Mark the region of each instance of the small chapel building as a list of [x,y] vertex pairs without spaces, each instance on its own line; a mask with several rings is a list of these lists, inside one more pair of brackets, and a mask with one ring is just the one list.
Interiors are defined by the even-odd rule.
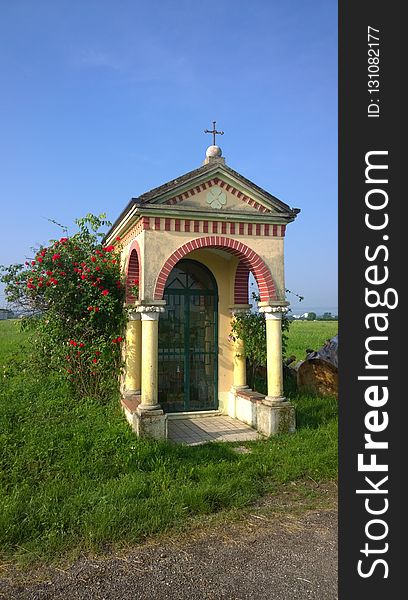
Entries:
[[[122,392],[122,405],[128,420],[139,436],[167,438],[167,416],[183,413],[225,414],[245,422],[266,436],[295,430],[295,408],[283,396],[281,317],[287,310],[284,277],[284,244],[287,225],[295,219],[299,209],[293,209],[228,166],[215,142],[207,150],[203,165],[131,200],[108,232],[105,242],[117,244],[116,237],[120,237],[122,266],[127,282],[126,302],[129,315],[124,353],[126,368]],[[267,336],[267,396],[249,390],[246,381],[246,361],[242,340],[231,341],[231,321],[237,313],[251,309],[248,299],[248,281],[252,272],[259,289],[259,310],[265,313]]]

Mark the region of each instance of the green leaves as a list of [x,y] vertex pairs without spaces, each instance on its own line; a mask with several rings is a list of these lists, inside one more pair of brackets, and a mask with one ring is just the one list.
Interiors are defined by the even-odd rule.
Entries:
[[[25,328],[32,330],[32,363],[36,369],[51,369],[68,379],[80,397],[90,395],[102,398],[108,395],[118,383],[121,365],[120,343],[111,343],[122,337],[126,321],[123,307],[125,291],[120,269],[120,253],[114,245],[104,246],[99,239],[103,234],[98,230],[110,224],[104,213],[98,216],[90,214],[83,218],[75,220],[79,230],[71,236],[49,241],[50,245],[34,249],[34,257],[26,263],[3,268],[2,280],[6,285],[6,298],[38,318],[24,321]],[[71,341],[78,345],[73,354]]]
[[[256,373],[259,367],[265,367],[267,359],[266,336],[266,324],[264,314],[257,312],[250,312],[235,315],[232,325],[232,330],[233,336],[241,339],[244,343],[245,350],[247,361],[249,385],[255,390],[257,383],[256,378]],[[287,337],[284,333],[289,331],[290,321],[283,315],[282,322],[282,354],[285,356]]]

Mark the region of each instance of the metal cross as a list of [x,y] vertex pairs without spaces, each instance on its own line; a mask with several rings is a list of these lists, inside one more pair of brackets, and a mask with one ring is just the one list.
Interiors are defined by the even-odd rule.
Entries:
[[207,130],[209,129],[204,130],[204,133],[209,133],[213,134],[213,144],[215,147],[216,143],[216,137],[215,139],[216,134],[222,135],[225,133],[222,131],[217,131],[216,128],[216,121],[213,121],[213,130]]

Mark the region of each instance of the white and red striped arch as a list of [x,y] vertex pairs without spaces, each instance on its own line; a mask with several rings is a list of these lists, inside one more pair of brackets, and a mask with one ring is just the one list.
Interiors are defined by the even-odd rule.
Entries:
[[164,288],[169,274],[177,262],[194,250],[202,248],[213,248],[223,250],[240,258],[235,278],[235,282],[234,299],[236,303],[243,304],[248,303],[248,275],[250,270],[253,273],[258,285],[261,301],[266,301],[270,299],[276,299],[276,289],[269,269],[263,260],[252,250],[244,244],[236,240],[222,236],[208,236],[196,238],[185,244],[176,250],[166,261],[161,269],[157,278],[154,295],[154,299],[158,300],[163,298]]
[[125,271],[126,275],[126,302],[130,303],[138,300],[132,294],[130,290],[131,285],[133,285],[135,280],[141,281],[141,257],[139,245],[136,241],[133,241],[130,247],[128,255],[127,263]]

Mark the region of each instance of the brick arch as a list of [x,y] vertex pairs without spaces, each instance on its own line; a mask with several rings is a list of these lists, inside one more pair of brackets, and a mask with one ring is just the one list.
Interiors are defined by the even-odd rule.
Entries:
[[258,285],[261,301],[266,301],[269,299],[276,299],[276,289],[269,269],[265,263],[256,253],[243,243],[231,238],[220,236],[207,236],[194,239],[177,249],[166,261],[160,271],[156,281],[154,299],[158,300],[163,298],[164,289],[169,273],[178,261],[194,250],[202,248],[214,248],[223,250],[240,258],[240,263],[253,273]]
[[131,294],[130,289],[131,284],[133,283],[135,279],[139,279],[139,285],[140,287],[141,275],[141,269],[140,250],[139,246],[136,241],[133,241],[129,250],[129,252],[125,271],[126,273],[126,302],[129,303],[133,302],[138,299]]
[[241,260],[240,261],[236,270],[234,284],[234,304],[248,304],[248,288],[249,274],[250,270],[247,264]]

